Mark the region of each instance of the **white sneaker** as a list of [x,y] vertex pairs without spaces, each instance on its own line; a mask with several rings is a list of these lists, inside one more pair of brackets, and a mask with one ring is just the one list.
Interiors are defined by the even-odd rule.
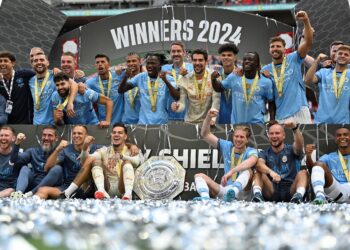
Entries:
[[24,194],[24,198],[29,198],[33,196],[33,192],[31,191],[28,192]]

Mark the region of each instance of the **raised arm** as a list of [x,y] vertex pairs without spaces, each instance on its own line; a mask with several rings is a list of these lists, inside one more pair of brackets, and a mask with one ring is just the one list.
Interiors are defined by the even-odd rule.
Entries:
[[129,78],[131,75],[131,71],[130,69],[126,69],[125,71],[125,75],[118,89],[118,93],[122,93],[126,92],[131,89],[133,88],[133,86],[129,84],[127,84],[127,82]]
[[15,165],[20,167],[21,166],[30,163],[31,159],[31,154],[29,150],[27,150],[19,155],[20,144],[26,139],[26,137],[24,133],[18,133],[17,137],[16,138],[14,146],[12,151],[11,154],[10,160],[11,164],[15,164]]
[[215,135],[210,132],[210,127],[211,121],[212,119],[217,117],[218,113],[218,111],[216,110],[209,110],[206,117],[203,122],[201,130],[201,136],[206,142],[212,146],[212,147],[217,148],[218,144],[218,139]]
[[304,11],[298,11],[295,16],[296,20],[301,21],[304,23],[304,38],[303,42],[299,45],[298,49],[298,53],[301,58],[307,57],[306,56],[307,54],[311,48],[313,41],[313,30],[308,16],[306,12]]
[[68,141],[64,140],[61,140],[60,144],[58,145],[48,158],[44,166],[44,171],[47,172],[54,166],[58,164],[59,164],[58,157],[59,153],[66,147],[69,145]]
[[95,140],[96,139],[92,136],[88,135],[85,139],[83,144],[81,154],[79,156],[80,162],[82,166],[83,164],[87,158],[90,154],[89,155],[90,147],[94,142]]
[[300,130],[299,129],[299,125],[294,123],[293,121],[288,121],[284,124],[286,128],[288,128],[292,129],[293,133],[294,142],[293,143],[293,150],[296,155],[301,155],[303,154],[304,144],[304,139],[302,134]]
[[218,70],[214,70],[211,74],[211,80],[213,88],[216,92],[223,92],[225,90],[222,85],[220,81],[219,82],[218,78],[220,75],[219,76]]
[[313,84],[318,83],[318,79],[316,75],[316,71],[319,63],[324,59],[327,58],[327,55],[320,53],[316,59],[312,64],[310,68],[308,70],[306,74],[304,79],[305,83],[309,84]]
[[180,91],[173,86],[168,80],[166,77],[166,72],[162,71],[159,73],[159,77],[164,81],[168,88],[170,92],[170,94],[176,101],[179,100],[180,96]]

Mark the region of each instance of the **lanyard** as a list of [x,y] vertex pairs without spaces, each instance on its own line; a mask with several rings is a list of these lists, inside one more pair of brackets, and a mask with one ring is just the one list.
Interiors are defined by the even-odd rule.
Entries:
[[101,93],[107,97],[109,97],[111,88],[112,79],[112,75],[110,71],[109,72],[109,77],[107,87],[107,95],[105,92],[102,82],[100,75],[99,78],[99,84],[101,91]]
[[[231,169],[232,169],[239,165],[241,162],[246,149],[241,153],[239,158],[237,162],[235,162],[236,160],[235,153],[234,151],[235,147],[233,147],[231,153]],[[232,176],[232,181],[234,182],[236,180],[237,176],[238,173],[236,171]]]
[[340,162],[342,166],[343,171],[345,175],[347,182],[349,182],[349,171],[348,169],[344,158],[340,151],[338,149],[338,155]]
[[47,71],[45,76],[41,84],[40,89],[40,94],[39,92],[38,85],[39,85],[37,80],[37,76],[35,76],[35,83],[34,81],[35,87],[35,104],[36,110],[39,110],[40,108],[40,98],[42,94],[43,90],[45,87],[48,81],[49,75],[50,75],[48,71]]
[[347,70],[346,68],[344,71],[343,71],[339,80],[339,84],[338,85],[336,73],[336,69],[334,69],[332,74],[333,82],[333,86],[335,95],[338,100],[340,96],[341,95],[343,86],[345,81]]
[[202,82],[201,89],[199,89],[198,83],[197,81],[196,74],[194,74],[194,85],[196,92],[197,98],[200,100],[202,100],[204,96],[205,88],[205,87],[207,83],[207,78],[208,74],[207,70],[206,70],[202,79]]
[[155,83],[154,86],[153,91],[152,88],[151,81],[149,77],[148,78],[148,84],[147,82],[148,91],[150,98],[151,105],[152,107],[152,112],[155,112],[156,110],[157,95],[158,91],[159,81],[159,77],[157,78]]
[[254,78],[252,86],[251,84],[251,89],[248,97],[247,92],[247,88],[246,79],[244,75],[243,74],[242,81],[242,88],[245,100],[248,105],[252,99],[253,96],[257,86],[257,81],[258,83],[259,77],[258,72],[256,72],[255,78]]
[[15,74],[15,70],[13,70],[12,73],[12,77],[10,83],[10,89],[7,88],[7,83],[6,85],[5,80],[3,77],[3,85],[8,95],[8,99],[11,100],[11,95],[13,87],[13,83]]
[[286,57],[284,57],[283,61],[281,66],[280,77],[278,78],[276,69],[273,62],[272,63],[272,68],[274,80],[278,91],[278,95],[281,97],[282,95],[284,82],[284,78],[286,65]]

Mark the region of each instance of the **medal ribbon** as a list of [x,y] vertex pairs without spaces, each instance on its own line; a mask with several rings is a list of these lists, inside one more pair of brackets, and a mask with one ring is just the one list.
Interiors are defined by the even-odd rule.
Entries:
[[3,77],[3,85],[8,95],[9,100],[11,101],[11,95],[13,87],[13,83],[15,74],[15,70],[12,70],[12,77],[10,83],[10,89],[8,89],[4,79]]
[[[241,163],[243,156],[245,152],[245,150],[241,153],[239,158],[237,162],[236,161],[235,153],[234,151],[235,147],[233,147],[231,153],[231,169],[235,168],[235,167]],[[236,171],[232,176],[232,181],[234,182],[237,178],[238,173]]]
[[102,82],[100,75],[99,78],[99,84],[101,91],[101,93],[107,97],[109,97],[111,88],[112,80],[112,75],[110,71],[109,72],[109,77],[107,85],[107,95],[105,92]]
[[342,166],[343,171],[345,175],[347,182],[349,182],[349,171],[348,169],[344,158],[340,151],[338,149],[338,155],[340,162]]
[[63,100],[63,104],[62,102],[56,106],[56,109],[61,110],[65,110],[63,109],[67,106],[68,100],[70,98],[66,97],[64,101]]
[[207,83],[207,78],[208,74],[207,70],[206,70],[202,79],[202,85],[200,91],[199,88],[196,76],[196,74],[194,74],[194,86],[196,91],[197,97],[200,100],[202,100],[204,96],[205,88],[205,87]]
[[38,85],[39,85],[37,80],[37,76],[35,76],[35,80],[34,84],[35,90],[35,105],[37,110],[41,109],[40,108],[40,98],[42,94],[43,90],[45,87],[48,81],[49,75],[50,75],[48,71],[47,71],[45,76],[41,84],[40,89],[40,94],[39,92]]
[[337,82],[336,69],[334,69],[333,72],[332,76],[333,80],[333,86],[335,95],[338,100],[340,96],[341,95],[343,86],[345,81],[347,70],[346,68],[344,71],[343,71],[339,80],[339,85]]
[[276,69],[274,63],[272,63],[272,68],[274,80],[278,91],[278,95],[281,97],[282,95],[284,82],[284,78],[286,65],[286,57],[284,57],[283,61],[281,66],[280,77],[278,78]]
[[[174,77],[175,84],[177,84],[177,82],[182,76],[183,75],[179,74],[179,78],[177,78],[177,76],[176,71],[173,67],[171,72],[172,72],[173,79]],[[184,62],[180,68],[185,68],[185,64]]]
[[159,77],[157,78],[155,83],[154,86],[153,91],[152,88],[151,81],[149,77],[148,78],[148,91],[150,98],[150,100],[152,108],[152,112],[155,112],[156,110],[156,106],[157,96],[159,84]]
[[[231,89],[228,89],[223,91],[226,103],[228,103],[229,99],[229,98],[231,95]],[[221,76],[222,80],[225,80],[226,76],[225,78],[225,72],[223,71]],[[233,71],[237,68],[236,67],[235,65],[232,72],[235,72]]]
[[134,101],[136,96],[138,92],[138,87],[136,87],[128,91],[129,102],[131,107],[132,107],[133,110],[134,108]]
[[247,94],[247,88],[246,79],[244,75],[243,74],[242,81],[242,88],[245,100],[248,105],[252,99],[253,96],[257,86],[257,81],[258,83],[259,77],[258,72],[256,72],[255,78],[254,78],[249,95],[248,97]]
[[[123,161],[122,159],[118,159],[114,169],[114,171],[116,171],[119,178],[121,176],[122,166]],[[126,153],[127,147],[125,144],[121,152],[120,151],[120,155],[124,155]],[[115,153],[113,146],[112,149],[112,153],[114,157],[116,153],[116,151]]]

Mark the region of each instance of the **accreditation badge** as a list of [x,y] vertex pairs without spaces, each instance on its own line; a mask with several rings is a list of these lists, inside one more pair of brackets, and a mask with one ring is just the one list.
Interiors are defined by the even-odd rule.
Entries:
[[5,113],[7,114],[11,114],[13,107],[13,102],[11,100],[7,100],[6,102]]
[[173,199],[183,191],[186,171],[173,156],[153,156],[136,169],[135,174],[135,181],[133,189],[140,199],[144,200],[147,199],[160,200],[164,199],[169,200]]

